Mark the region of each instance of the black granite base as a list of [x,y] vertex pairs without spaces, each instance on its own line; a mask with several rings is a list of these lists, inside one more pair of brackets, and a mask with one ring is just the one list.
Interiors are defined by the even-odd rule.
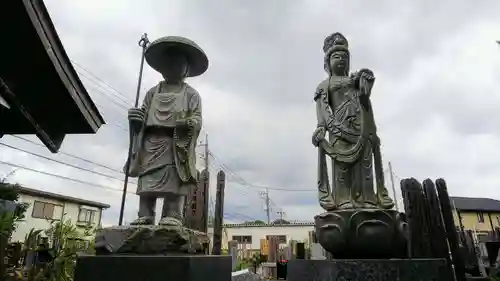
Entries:
[[397,281],[451,281],[447,271],[446,263],[444,259],[393,259],[379,260],[372,259],[368,260],[291,260],[288,262],[287,275],[287,281]]
[[112,255],[108,256],[78,256],[75,274],[75,281],[172,281],[231,281],[231,274],[232,268],[230,256],[208,256],[204,255],[182,256],[150,256],[128,255]]

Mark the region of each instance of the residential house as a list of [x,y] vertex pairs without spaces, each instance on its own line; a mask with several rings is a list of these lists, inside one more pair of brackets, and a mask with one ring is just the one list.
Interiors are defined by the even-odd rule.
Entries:
[[[314,222],[291,222],[287,224],[256,224],[252,223],[232,224],[223,224],[222,248],[227,249],[228,241],[234,240],[238,242],[240,249],[254,250],[259,250],[261,247],[261,239],[268,239],[269,236],[277,236],[280,245],[288,244],[292,240],[306,242],[310,240],[311,233],[314,229]],[[209,228],[208,233],[211,238],[213,233],[213,228]]]
[[493,231],[497,228],[500,228],[500,201],[495,199],[485,198],[455,197],[451,197],[452,205],[454,209],[454,218],[456,226],[463,227],[464,230],[472,230],[476,232],[478,236],[485,235],[489,232]]
[[25,219],[19,223],[17,228],[11,238],[11,242],[23,241],[26,235],[32,228],[37,229],[48,229],[52,221],[69,220],[83,232],[88,225],[92,225],[93,227],[97,227],[101,225],[102,211],[110,207],[110,205],[102,203],[63,195],[34,189],[23,187],[17,188],[20,192],[19,202],[29,204],[29,207],[25,215]]

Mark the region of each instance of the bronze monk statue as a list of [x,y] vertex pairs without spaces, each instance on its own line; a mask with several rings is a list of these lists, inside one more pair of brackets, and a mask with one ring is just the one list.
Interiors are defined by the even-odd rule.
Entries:
[[197,181],[196,158],[195,149],[202,122],[201,100],[198,92],[183,80],[187,77],[192,77],[200,75],[208,69],[208,60],[203,50],[195,43],[187,38],[172,36],[167,36],[154,41],[146,50],[145,57],[148,64],[162,75],[164,80],[152,88],[147,92],[141,108],[131,108],[128,113],[133,144],[129,175],[133,177],[138,177],[138,184],[137,193],[140,198],[138,217],[131,225],[154,224],[156,199],[164,197],[164,203],[161,215],[160,225],[182,225],[184,203],[189,190],[196,188]]
[[[329,77],[319,84],[315,93],[314,99],[316,103],[317,119],[317,128],[313,135],[313,144],[318,147],[319,154],[318,169],[318,185],[320,205],[327,211],[338,209],[365,208],[377,208],[390,209],[394,206],[394,202],[389,196],[385,186],[380,149],[380,142],[377,132],[370,97],[375,78],[371,70],[365,69],[349,74],[350,57],[347,40],[341,33],[335,33],[325,39],[323,49],[325,53],[324,62],[324,68]],[[325,154],[332,158],[332,185],[330,190],[326,160]],[[373,166],[375,166],[376,194],[374,190]],[[328,132],[328,141],[324,138]]]

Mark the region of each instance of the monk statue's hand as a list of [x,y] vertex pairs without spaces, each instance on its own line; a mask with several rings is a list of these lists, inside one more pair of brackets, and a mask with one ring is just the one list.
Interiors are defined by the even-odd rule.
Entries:
[[320,126],[321,127],[317,127],[317,128],[314,132],[312,138],[312,142],[315,147],[318,147],[320,142],[325,139],[326,131],[326,130],[324,127]]
[[176,122],[176,126],[184,128],[188,128],[193,126],[193,121],[191,119],[187,118],[188,119],[185,118],[181,119],[177,119]]
[[128,110],[128,119],[131,121],[144,121],[145,113],[143,109],[139,108],[132,108]]
[[134,130],[136,130],[140,128],[144,122],[145,120],[145,113],[143,109],[141,108],[132,108],[128,110],[128,118],[130,123]]

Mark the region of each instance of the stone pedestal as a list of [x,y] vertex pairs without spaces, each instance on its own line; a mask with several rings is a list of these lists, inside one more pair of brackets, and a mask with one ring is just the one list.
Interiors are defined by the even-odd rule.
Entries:
[[367,209],[346,209],[327,212],[320,214],[315,217],[315,230],[318,241],[326,251],[330,252],[335,259],[364,259],[405,258],[407,254],[406,243],[407,239],[405,235],[406,229],[406,223],[403,217],[397,212],[393,210]]
[[207,234],[180,226],[144,225],[132,225],[128,226],[115,226],[99,230],[96,234],[95,245],[96,255],[121,254],[156,255],[168,254],[170,255],[174,253],[187,254],[203,253],[205,244],[209,242],[209,238]]
[[180,256],[156,256],[134,255],[109,255],[105,256],[78,256],[75,272],[75,281],[163,281],[167,280],[172,281],[231,281],[231,256],[225,256],[188,255]]
[[451,281],[453,280],[447,272],[446,263],[444,259],[388,259],[384,260],[371,259],[367,260],[290,260],[288,264],[287,275],[287,281],[389,281],[393,280],[404,281],[433,281],[437,280],[444,281]]

